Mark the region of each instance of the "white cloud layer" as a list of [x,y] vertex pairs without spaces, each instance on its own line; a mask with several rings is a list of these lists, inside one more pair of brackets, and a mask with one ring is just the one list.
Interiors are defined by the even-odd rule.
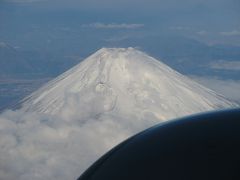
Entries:
[[172,26],[168,28],[171,30],[184,31],[191,30],[192,28],[191,27],[183,26]]
[[67,117],[63,118],[44,114],[34,113],[28,113],[20,111],[8,111],[0,115],[0,179],[9,180],[17,179],[22,180],[46,180],[44,179],[58,180],[75,179],[90,165],[104,153],[123,140],[139,131],[158,122],[156,121],[146,121],[134,123],[134,118],[125,119],[121,119],[117,117],[111,118],[108,116],[103,116],[92,119],[84,120],[77,117],[70,121]]
[[144,27],[144,24],[131,24],[123,23],[119,24],[115,23],[108,24],[100,23],[94,23],[90,24],[83,24],[82,27],[86,28],[90,28],[105,29],[133,29],[140,28]]
[[201,36],[205,36],[205,35],[209,34],[208,31],[204,30],[203,30],[196,32],[196,33]]
[[232,30],[234,31],[220,32],[220,35],[227,36],[240,36],[240,31],[238,30]]
[[240,61],[230,61],[220,60],[218,61],[217,61],[210,63],[210,68],[214,69],[225,70],[230,70],[239,71],[240,69]]

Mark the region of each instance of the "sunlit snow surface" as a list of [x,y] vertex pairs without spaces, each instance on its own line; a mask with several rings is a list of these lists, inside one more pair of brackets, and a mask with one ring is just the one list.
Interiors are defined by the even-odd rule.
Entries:
[[23,109],[29,111],[33,111],[69,117],[76,116],[83,118],[87,118],[91,117],[95,118],[105,114],[118,115],[122,117],[127,116],[132,116],[137,119],[150,115],[155,118],[161,121],[189,114],[218,108],[231,106],[232,104],[214,92],[192,81],[188,78],[178,73],[169,67],[144,53],[132,48],[124,49],[115,48],[109,49],[103,48],[78,65],[68,71],[54,80],[26,99],[23,105]]
[[41,180],[49,179],[54,180],[76,179],[86,168],[100,156],[115,145],[130,136],[144,129],[160,122],[194,113],[216,109],[233,107],[237,105],[230,102],[214,92],[198,84],[144,53],[132,48],[124,49],[115,48],[109,49],[103,48],[79,64],[46,85],[25,99],[22,108],[17,111],[7,111],[0,116],[0,179]]

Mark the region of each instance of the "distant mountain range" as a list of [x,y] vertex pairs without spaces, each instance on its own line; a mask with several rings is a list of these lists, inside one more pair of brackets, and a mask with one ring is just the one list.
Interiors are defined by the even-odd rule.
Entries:
[[[218,45],[210,46],[193,39],[188,38],[181,36],[164,36],[156,35],[158,36],[128,37],[116,40],[112,39],[107,40],[99,39],[99,37],[91,37],[87,40],[86,38],[81,39],[72,37],[72,42],[66,43],[59,41],[61,40],[51,42],[53,46],[43,50],[41,48],[34,50],[23,49],[19,50],[11,46],[6,43],[2,42],[0,48],[0,76],[8,76],[29,78],[30,77],[55,77],[76,64],[101,47],[137,47],[161,59],[165,63],[184,74],[203,75],[216,76],[233,79],[240,77],[240,71],[220,70],[212,69],[209,64],[220,60],[229,61],[240,61],[240,47],[228,45]],[[95,38],[95,41],[90,48],[85,42],[89,41],[93,42]]]
[[59,54],[53,55],[47,52],[35,51],[19,50],[4,42],[0,42],[0,78],[23,78],[30,79],[48,77],[54,77],[59,74],[63,72],[74,65],[80,61],[79,57],[64,57],[57,55]]
[[64,57],[59,54],[53,55],[49,53],[38,51],[32,51],[20,50],[4,42],[0,42],[0,112],[7,108],[13,108],[18,101],[27,95],[41,86],[43,83],[56,76],[78,63],[80,61],[80,57],[76,56],[72,56]]

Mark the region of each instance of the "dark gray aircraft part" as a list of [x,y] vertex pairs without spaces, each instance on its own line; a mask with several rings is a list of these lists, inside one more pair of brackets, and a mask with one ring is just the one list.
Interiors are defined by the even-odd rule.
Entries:
[[204,114],[189,117],[156,126],[142,132],[125,141],[106,154],[90,167],[78,180],[159,180],[217,180],[221,179],[228,180],[240,180],[240,109],[234,110],[230,110]]

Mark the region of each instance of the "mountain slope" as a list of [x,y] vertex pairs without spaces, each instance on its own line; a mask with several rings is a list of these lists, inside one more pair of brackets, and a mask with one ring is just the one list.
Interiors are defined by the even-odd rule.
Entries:
[[101,49],[81,63],[49,83],[25,99],[20,110],[4,112],[0,117],[0,147],[0,166],[2,170],[0,174],[0,179],[9,179],[30,180],[35,179],[42,180],[49,179],[54,180],[77,179],[81,173],[103,154],[122,141],[147,128],[165,120],[198,112],[221,108],[226,108],[236,106],[212,91],[203,87],[144,53],[134,49]]
[[109,49],[103,48],[88,58],[84,61],[58,77],[28,97],[23,102],[22,109],[26,111],[35,111],[50,114],[71,117],[76,115],[84,119],[97,117],[101,115],[119,116],[123,118],[127,116],[139,119],[146,118],[157,119],[161,121],[168,119],[208,110],[233,107],[235,104],[230,102],[214,92],[194,82],[185,76],[180,74],[169,67],[144,53],[132,48],[125,49],[121,48],[113,48]]

